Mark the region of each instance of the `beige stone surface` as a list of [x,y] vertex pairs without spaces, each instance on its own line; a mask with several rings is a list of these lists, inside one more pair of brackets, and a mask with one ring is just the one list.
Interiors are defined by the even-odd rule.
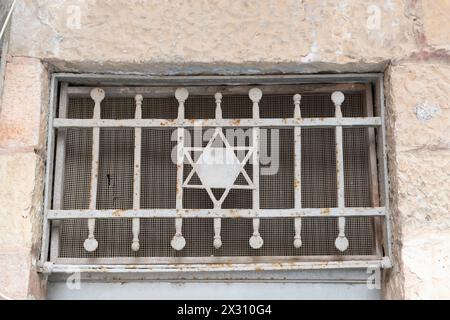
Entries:
[[42,230],[42,215],[44,164],[44,150],[48,103],[48,71],[38,58],[19,58],[15,57],[10,59],[7,64],[5,81],[0,112],[0,265],[0,294],[16,299],[33,299],[42,298],[45,293],[43,288],[45,284],[37,273],[36,266],[40,251],[40,245]]
[[1,198],[0,213],[0,245],[22,245],[31,249],[32,243],[32,211],[34,206],[33,199],[36,183],[36,172],[37,156],[33,153],[14,153],[12,154],[4,154],[0,155],[0,176],[2,181],[0,189],[0,200]]
[[53,0],[45,1],[21,0],[18,4],[13,20],[11,53],[16,56],[31,56],[47,59],[63,70],[82,66],[87,69],[132,72],[198,73],[204,71],[207,63],[209,72],[255,72],[261,70],[282,72],[295,69],[299,71],[354,70],[382,70],[384,64],[390,59],[401,59],[417,48],[416,34],[413,30],[416,8],[407,0],[345,1],[323,0],[300,1],[294,0],[251,0],[247,1],[219,0],[214,1],[182,0],[163,1],[149,0],[65,1]]
[[446,231],[438,232],[422,232],[421,236],[413,237],[409,237],[403,240],[403,259],[405,266],[405,290],[407,299],[448,299],[450,292],[450,233],[448,229]]
[[15,246],[7,247],[0,245],[0,267],[2,271],[0,275],[0,297],[3,299],[23,299],[28,297],[28,284],[29,272],[31,265],[31,256],[29,251],[25,247]]
[[0,107],[0,150],[30,150],[42,148],[44,141],[44,132],[46,128],[46,104],[48,100],[48,72],[40,60],[33,58],[13,58],[7,62],[5,76],[5,81],[3,90],[2,103]]
[[0,267],[2,271],[0,275],[0,293],[14,299],[38,298],[43,296],[42,285],[35,269],[36,262],[39,255],[41,228],[42,206],[42,188],[43,164],[39,156],[33,153],[13,153],[9,154],[0,154],[0,176],[1,180],[0,197]]
[[428,44],[433,46],[445,48],[449,49],[450,45],[450,32],[447,30],[450,30],[450,1],[446,0],[423,0],[424,20],[424,28],[427,39]]
[[393,202],[394,249],[397,265],[390,280],[388,296],[395,296],[395,291],[403,287],[402,297],[411,299],[416,298],[450,298],[450,291],[448,271],[450,267],[449,258],[448,235],[450,231],[450,193],[449,189],[450,173],[450,107],[449,102],[450,76],[450,66],[442,64],[408,64],[392,67],[389,71],[387,96],[389,114],[390,148],[389,156],[392,198]]

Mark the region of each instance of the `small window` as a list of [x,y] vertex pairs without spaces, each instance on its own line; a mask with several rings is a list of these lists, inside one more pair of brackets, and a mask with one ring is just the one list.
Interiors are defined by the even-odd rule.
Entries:
[[55,146],[52,179],[47,182],[52,186],[51,199],[46,212],[50,230],[49,263],[60,265],[180,265],[184,264],[242,266],[256,269],[258,264],[285,267],[319,268],[325,262],[338,267],[358,262],[365,264],[386,262],[386,221],[383,136],[382,110],[375,104],[373,83],[239,85],[138,87],[115,86],[91,87],[61,83],[58,107],[52,123]]

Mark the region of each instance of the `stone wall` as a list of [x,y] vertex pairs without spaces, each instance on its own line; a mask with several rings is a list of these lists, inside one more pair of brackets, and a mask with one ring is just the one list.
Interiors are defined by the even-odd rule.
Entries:
[[39,59],[15,57],[7,60],[0,118],[0,177],[1,181],[0,194],[0,270],[0,293],[8,298],[40,298],[44,296],[44,290],[45,282],[41,282],[36,271],[36,264],[40,251],[40,247],[43,193],[45,138],[48,98],[48,71]]
[[[13,18],[0,127],[2,153],[1,176],[6,178],[10,187],[0,193],[1,253],[17,258],[16,252],[23,252],[25,270],[32,272],[28,253],[37,251],[42,180],[42,144],[44,140],[46,100],[45,95],[48,71],[43,66],[47,64],[55,71],[172,75],[181,74],[264,74],[334,72],[385,72],[389,133],[389,157],[392,221],[395,268],[386,274],[385,295],[391,298],[450,298],[449,262],[450,224],[448,179],[450,174],[449,86],[450,38],[448,15],[450,2],[446,0],[375,0],[371,1],[293,0],[242,1],[222,0],[211,1],[92,0],[18,0]],[[26,286],[15,294],[16,282],[6,282],[6,291],[17,297],[27,297]],[[14,261],[2,259],[0,263],[13,274],[16,270]],[[16,226],[17,232],[5,234],[12,226]],[[31,88],[32,96],[23,99],[22,94],[31,95],[25,88]],[[23,242],[22,251],[13,246]]]

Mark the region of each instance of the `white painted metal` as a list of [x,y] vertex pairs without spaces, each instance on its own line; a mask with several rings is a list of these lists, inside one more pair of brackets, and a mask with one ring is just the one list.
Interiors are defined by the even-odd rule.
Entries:
[[179,251],[183,250],[186,245],[186,241],[182,234],[182,229],[183,219],[178,218],[176,219],[175,220],[175,227],[176,231],[175,235],[172,240],[171,243],[172,248],[178,251]]
[[[343,143],[343,131],[342,126],[336,126],[336,164],[338,192],[338,207],[342,209],[345,208],[345,196],[344,173],[344,166]],[[342,252],[347,251],[349,244],[349,242],[345,235],[345,225],[346,221],[344,217],[339,217],[338,223],[339,229],[339,234],[335,242],[336,248]],[[341,107],[345,99],[345,95],[341,92],[334,92],[332,95],[332,101],[334,102],[336,109],[336,118],[341,119],[343,115]]]
[[[133,193],[133,210],[140,210],[141,179],[141,148],[142,128],[135,128],[134,158],[134,170]],[[133,232],[132,250],[136,252],[140,249],[139,237],[140,229],[140,219],[135,217],[132,221],[132,234]],[[142,119],[142,107],[143,95],[136,95],[135,100],[136,104],[135,117],[137,119]]]
[[[260,131],[259,127],[254,127],[252,132],[253,138],[253,184],[256,186],[253,190],[253,210],[259,210],[260,208],[259,178],[260,170],[259,161],[260,163]],[[249,97],[253,104],[253,122],[258,123],[260,119],[259,110],[259,103],[262,99],[263,93],[260,89],[254,88],[249,91]],[[259,232],[260,220],[255,218],[253,221],[253,234],[250,239],[249,243],[252,248],[256,250],[262,248],[264,242]]]
[[37,264],[41,265],[48,260],[48,256],[50,244],[51,224],[49,220],[45,216],[51,208],[51,201],[53,194],[54,162],[55,134],[53,123],[56,113],[57,106],[58,84],[57,75],[52,75],[50,86],[50,92],[49,125],[47,143],[47,153],[45,179],[44,204],[44,210],[43,229],[41,251],[40,259]]
[[[224,217],[276,217],[278,213],[282,212],[282,216],[298,217],[311,216],[334,216],[338,217],[355,216],[381,216],[388,215],[387,208],[346,208],[342,210],[338,208],[287,210],[236,210],[189,210],[162,210],[158,212],[154,210],[73,210],[69,211],[59,210],[51,210],[47,199],[51,196],[52,164],[52,152],[49,152],[47,173],[45,214],[43,242],[43,252],[41,256],[41,264],[47,260],[48,244],[48,226],[50,220],[85,218],[114,218],[163,216],[175,218],[180,217],[201,217],[205,218]],[[274,127],[295,126],[304,127],[333,127],[339,125],[346,127],[382,127],[383,131],[380,148],[381,152],[379,159],[382,163],[384,177],[383,190],[383,196],[388,194],[386,162],[386,146],[385,129],[383,124],[384,110],[383,99],[380,99],[381,117],[359,118],[343,118],[339,120],[334,118],[322,119],[303,119],[299,122],[291,119],[262,119],[258,125],[252,125],[250,119],[243,119],[239,125],[253,127],[257,126]],[[286,76],[228,77],[221,78],[215,77],[195,77],[195,84],[209,85],[209,83],[230,84],[255,83],[255,79],[267,85],[285,83],[299,83],[347,82],[351,81],[362,82],[369,80],[376,84],[377,95],[382,95],[382,74],[357,74],[353,75]],[[192,77],[153,77],[115,76],[60,74],[54,74],[52,78],[52,101],[56,101],[55,96],[58,81],[72,81],[85,84],[89,82],[100,83],[105,80],[119,84],[127,83],[151,85],[159,84],[164,85],[176,83],[192,83]],[[69,123],[62,119],[54,119],[52,115],[55,103],[51,103],[52,107],[50,111],[50,128],[69,127],[118,127],[122,126],[139,127],[153,126],[157,127],[161,124],[176,127],[189,127],[193,124],[186,121],[151,120],[147,119],[138,121],[106,120],[87,120],[86,124],[81,124],[84,120]],[[232,126],[235,120],[229,119],[219,123],[215,120],[202,120],[194,124]],[[389,268],[393,265],[389,257],[385,257],[378,263],[368,265]],[[390,234],[389,221],[385,221],[384,225],[386,230],[385,234],[387,247],[390,257]],[[334,268],[353,268],[355,264],[334,264],[327,261],[327,266]],[[294,270],[322,268],[322,263],[299,266]],[[52,151],[53,139],[53,130],[49,130],[49,146]],[[133,268],[125,268],[120,272],[127,273],[135,273]],[[52,270],[56,272],[66,272],[58,266]],[[205,271],[209,271],[211,264],[203,265]],[[261,269],[258,264],[249,270]],[[83,266],[81,272],[91,272]],[[387,196],[384,203],[387,207],[388,201]],[[103,270],[107,266],[96,266]],[[194,267],[193,271],[198,272],[198,268]],[[175,271],[179,265],[173,265]],[[129,93],[135,95],[132,89]],[[70,266],[78,269],[79,266]],[[225,267],[225,271],[231,270]],[[365,269],[367,264],[363,263]]]
[[105,119],[96,120],[94,119],[54,119],[54,128],[60,128],[68,127],[77,128],[83,128],[98,127],[102,128],[125,127],[132,127],[130,128],[140,127],[159,128],[161,127],[190,128],[198,126],[203,127],[265,127],[269,128],[286,127],[311,127],[318,128],[342,126],[343,127],[381,127],[382,122],[380,117],[354,117],[350,118],[307,118],[295,119],[291,118],[281,119],[259,119],[258,124],[252,119],[223,119],[219,120],[215,119],[181,120],[179,119],[143,119],[139,120],[133,119],[119,119],[121,120]]
[[294,247],[297,248],[301,248],[302,244],[301,232],[302,224],[302,219],[300,218],[296,218],[294,224],[295,222],[295,228]]
[[140,218],[237,218],[265,218],[288,217],[292,218],[301,217],[338,217],[342,216],[346,217],[357,216],[384,216],[386,212],[385,207],[373,208],[360,207],[362,208],[351,207],[342,209],[338,208],[312,208],[290,209],[262,209],[258,210],[248,209],[183,209],[176,210],[170,209],[152,209],[130,210],[49,210],[46,215],[46,218],[51,220],[74,219],[87,219],[92,218],[101,219]]
[[137,273],[158,273],[156,272],[169,273],[174,272],[178,273],[185,272],[215,272],[238,271],[245,271],[296,270],[319,269],[325,270],[328,269],[339,269],[343,268],[352,269],[381,268],[385,267],[390,261],[386,256],[387,259],[359,260],[325,261],[278,262],[274,263],[251,263],[229,264],[225,263],[213,264],[167,264],[117,265],[110,264],[104,265],[99,264],[93,265],[79,265],[57,264],[49,262],[45,263],[40,270],[42,273],[73,273],[77,272],[84,273],[113,273],[120,274],[132,272]]
[[215,248],[215,249],[219,249],[222,247],[221,232],[221,219],[219,218],[215,218],[214,221],[214,240],[213,244]]
[[[56,140],[55,169],[55,173],[53,193],[53,209],[63,209],[64,185],[64,180],[65,176],[64,172],[65,162],[65,150],[66,130],[62,128],[58,133]],[[51,242],[50,259],[54,259],[58,257],[59,253],[59,240],[61,221],[54,221],[51,226]],[[62,84],[60,89],[59,112],[59,118],[66,118],[67,116],[68,97],[67,93],[68,83]]]
[[[183,184],[184,142],[184,128],[177,128],[177,166],[176,209],[179,210],[183,208]],[[171,242],[172,248],[178,251],[183,250],[186,244],[186,241],[182,234],[182,229],[183,221],[181,218],[177,218],[175,221],[176,232]],[[184,88],[180,88],[175,91],[175,96],[179,104],[178,111],[178,120],[180,121],[184,120],[185,116],[185,103],[189,96],[189,92]]]
[[[100,142],[100,128],[93,128],[92,160],[91,169],[90,197],[89,209],[94,210],[96,209],[97,194],[98,182],[99,162]],[[84,247],[86,251],[91,252],[96,250],[98,246],[98,242],[95,238],[94,231],[95,233],[95,219],[88,219],[88,225],[89,233],[87,238],[84,243]],[[93,118],[96,120],[101,118],[101,103],[105,97],[105,93],[101,88],[96,88],[91,91],[91,97],[95,102]]]
[[342,252],[346,251],[347,250],[349,246],[349,242],[345,235],[345,227],[346,221],[344,217],[339,217],[338,219],[338,223],[339,233],[335,243],[336,248]]
[[[209,146],[204,149],[204,150],[195,164],[195,171],[200,179],[204,187],[215,188],[221,188],[225,189],[232,188],[238,176],[242,169],[240,161],[236,156],[232,148],[227,146],[223,148],[217,148]],[[218,136],[214,135],[213,139]],[[220,134],[221,138],[224,134]]]
[[[215,220],[214,218],[214,236],[213,245],[215,249],[219,249],[222,247],[221,230],[221,224],[222,222],[220,218],[216,218]],[[223,95],[220,93],[216,93],[215,97],[216,103],[216,119],[222,119],[222,109],[221,107]],[[232,183],[234,184],[235,178]],[[214,206],[217,208],[217,205]],[[234,156],[234,151],[233,154]]]
[[[294,198],[295,208],[298,209],[302,207],[301,188],[301,138],[302,129],[299,127],[295,127],[294,132],[294,144],[295,142],[294,151]],[[294,247],[298,249],[302,246],[301,231],[301,218],[296,218],[294,222],[295,226]],[[300,106],[302,98],[300,94],[296,94],[293,98],[294,102],[294,119],[301,119],[301,110]]]

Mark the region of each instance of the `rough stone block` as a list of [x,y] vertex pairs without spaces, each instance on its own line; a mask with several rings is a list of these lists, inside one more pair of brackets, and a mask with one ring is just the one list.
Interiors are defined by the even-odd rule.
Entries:
[[6,64],[6,70],[1,109],[0,110],[0,151],[10,150],[9,151],[31,150],[43,147],[46,118],[45,117],[48,101],[48,74],[46,69],[42,63],[37,59],[31,58],[13,58]]
[[[32,233],[36,231],[33,225],[36,224],[38,219],[37,215],[40,214],[39,202],[34,203],[37,197],[42,198],[42,193],[38,191],[42,181],[37,174],[40,161],[39,157],[33,153],[16,153],[12,154],[0,154],[0,175],[2,183],[0,189],[0,245],[21,245],[30,248],[33,246],[33,240]],[[39,223],[36,227],[40,227]]]
[[450,8],[450,1],[446,0],[423,0],[422,3],[424,14],[424,26],[427,43],[430,45],[438,47],[442,47],[450,49],[450,32],[448,31],[450,28],[449,16]]

